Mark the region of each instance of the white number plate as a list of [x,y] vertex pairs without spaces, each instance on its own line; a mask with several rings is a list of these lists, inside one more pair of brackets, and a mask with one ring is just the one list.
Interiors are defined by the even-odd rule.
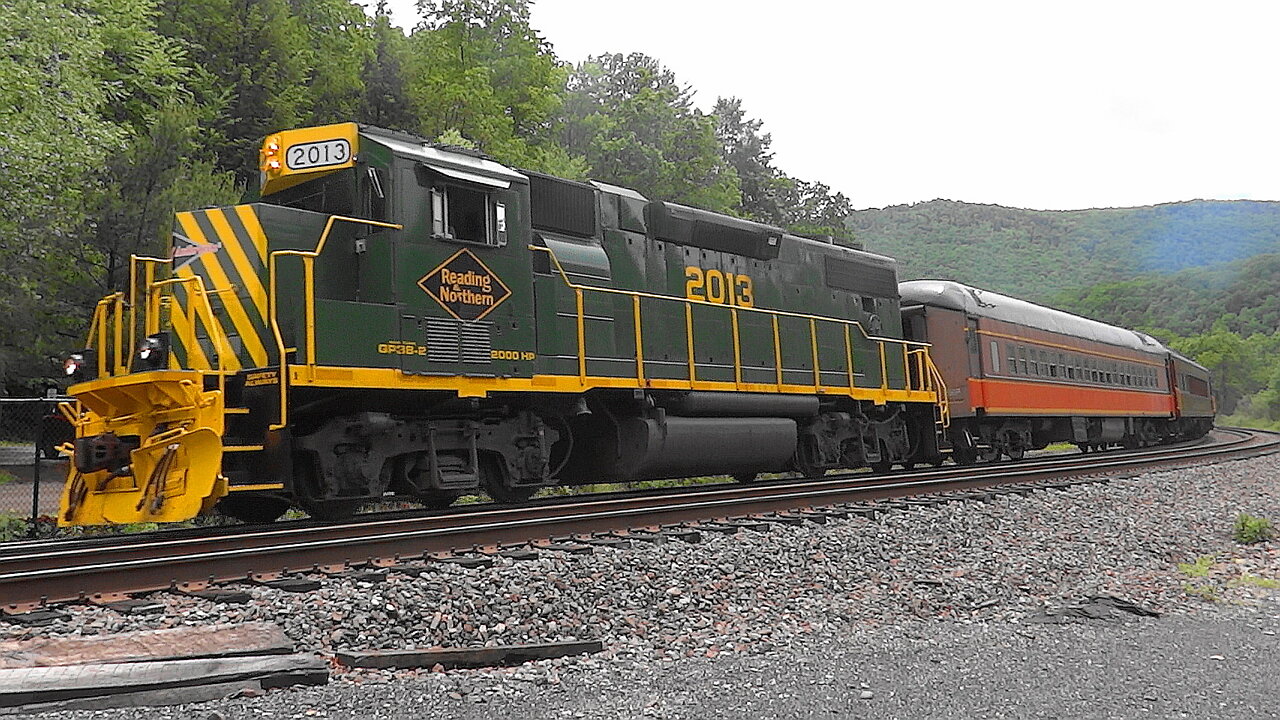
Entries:
[[348,139],[335,139],[294,145],[289,147],[286,152],[286,159],[287,167],[291,170],[307,169],[345,164],[351,160],[351,148]]

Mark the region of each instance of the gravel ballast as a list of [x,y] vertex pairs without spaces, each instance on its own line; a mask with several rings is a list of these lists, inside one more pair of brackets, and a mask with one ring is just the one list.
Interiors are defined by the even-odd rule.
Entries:
[[[42,628],[3,627],[0,637],[98,633],[204,623],[261,620],[279,623],[302,651],[484,645],[578,639],[603,639],[604,653],[484,671],[336,671],[329,687],[270,692],[264,697],[147,711],[153,717],[259,716],[420,717],[434,709],[445,715],[535,717],[835,717],[1135,717],[1280,717],[1270,680],[1280,671],[1280,542],[1242,546],[1231,540],[1232,523],[1241,512],[1280,521],[1280,459],[1271,456],[1037,492],[890,510],[873,520],[858,518],[727,534],[704,532],[702,542],[634,543],[630,549],[598,548],[586,555],[544,551],[532,561],[497,558],[489,569],[430,563],[418,577],[395,572],[371,579],[323,578],[320,591],[298,594],[246,584],[253,601],[237,606],[171,594],[154,595],[166,608],[156,615],[124,615],[102,608],[72,606],[70,619]],[[1099,595],[1118,598],[1162,617],[1146,618],[1088,603]],[[93,717],[134,717],[129,711],[102,711]]]

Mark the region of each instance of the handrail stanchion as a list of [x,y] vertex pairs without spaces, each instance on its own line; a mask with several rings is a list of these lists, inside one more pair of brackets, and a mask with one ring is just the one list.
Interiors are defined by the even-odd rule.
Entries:
[[124,337],[123,332],[123,307],[124,303],[122,294],[117,292],[113,306],[113,353],[113,375],[118,375],[124,373],[123,362],[124,357],[123,352]]
[[814,382],[815,392],[821,392],[821,378],[819,364],[819,355],[816,326],[816,320],[811,317],[809,323]]
[[887,364],[885,344],[883,341],[878,341],[881,382],[881,387],[882,391],[887,391],[888,387],[887,370]]
[[579,380],[582,385],[586,385],[586,359],[585,336],[584,307],[584,290],[578,287],[575,291],[576,313],[576,324]]
[[741,361],[741,351],[739,321],[736,307],[730,307],[731,316],[732,336],[734,357],[735,389],[740,390],[743,382],[743,375]]
[[847,373],[850,392],[853,393],[856,387],[853,359],[852,347],[849,324],[844,322],[843,327],[844,341],[846,353]]
[[783,387],[783,371],[781,351],[778,315],[771,314],[773,341],[777,388],[780,393]]
[[645,382],[644,367],[644,357],[641,316],[640,299],[639,294],[633,297],[633,312],[634,340],[636,359],[637,382],[643,386]]
[[684,303],[687,344],[687,352],[689,376],[689,380],[691,389],[696,380],[696,359],[693,332],[692,303]]
[[305,327],[306,349],[307,354],[305,365],[309,367],[315,367],[315,353],[316,347],[314,313],[315,309],[314,290],[314,256],[303,256],[304,285],[306,289],[304,301],[305,305]]

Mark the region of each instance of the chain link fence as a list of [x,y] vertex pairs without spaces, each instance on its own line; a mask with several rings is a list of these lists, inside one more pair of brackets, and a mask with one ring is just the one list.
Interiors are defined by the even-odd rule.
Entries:
[[43,528],[50,528],[54,526],[62,487],[67,475],[68,459],[59,455],[58,447],[72,440],[73,434],[72,426],[58,410],[58,404],[67,398],[48,397],[44,398],[0,398],[0,541],[39,536]]

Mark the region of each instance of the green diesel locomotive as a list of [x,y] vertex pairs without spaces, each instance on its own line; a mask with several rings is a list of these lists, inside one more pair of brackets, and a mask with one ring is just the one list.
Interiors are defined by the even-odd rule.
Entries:
[[747,480],[766,472],[941,462],[939,443],[947,421],[946,393],[925,344],[903,340],[894,260],[840,245],[792,235],[777,228],[658,200],[610,184],[575,182],[507,167],[476,153],[373,127],[343,124],[279,132],[262,144],[260,202],[176,214],[171,258],[134,258],[130,288],[100,301],[87,348],[72,367],[87,376],[69,389],[77,402],[65,409],[78,431],[60,519],[65,525],[179,520],[213,510],[250,521],[274,520],[293,505],[328,519],[392,495],[443,508],[461,495],[482,490],[498,501],[522,501],[544,486],[724,474]]

